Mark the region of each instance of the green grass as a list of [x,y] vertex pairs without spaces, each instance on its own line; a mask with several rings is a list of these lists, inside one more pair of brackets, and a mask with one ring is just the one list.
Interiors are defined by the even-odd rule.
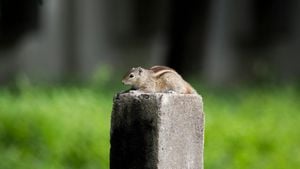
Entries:
[[206,102],[205,108],[206,112],[206,123],[205,156],[206,168],[248,168],[279,169],[298,168],[300,165],[300,119],[299,91],[298,93],[295,88],[287,87],[286,88],[256,89],[237,91],[233,91],[224,95],[207,95]]
[[[109,169],[109,132],[113,93],[118,89],[113,89],[90,87],[40,87],[24,86],[16,90],[0,89],[0,169],[49,169],[82,168],[87,169],[92,168]],[[296,87],[273,87],[271,88],[251,88],[228,90],[201,89],[201,93],[204,99],[206,118],[205,143],[205,169],[292,169],[300,167],[300,93]]]

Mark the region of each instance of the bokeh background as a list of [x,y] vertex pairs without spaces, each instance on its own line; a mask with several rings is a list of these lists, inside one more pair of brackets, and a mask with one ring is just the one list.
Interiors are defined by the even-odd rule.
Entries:
[[300,164],[300,65],[300,0],[207,0],[199,1],[143,0],[0,0],[0,169],[10,169],[39,168],[43,169],[88,168],[109,169],[109,141],[110,119],[113,94],[127,88],[121,84],[122,75],[133,66],[149,67],[153,65],[166,65],[175,69],[197,89],[204,99],[206,118],[205,149],[205,169],[255,168],[274,169],[299,168]]

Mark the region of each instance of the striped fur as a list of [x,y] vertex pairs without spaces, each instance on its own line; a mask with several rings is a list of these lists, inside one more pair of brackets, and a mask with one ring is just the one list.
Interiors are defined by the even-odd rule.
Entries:
[[171,72],[175,73],[177,72],[173,69],[166,66],[154,66],[149,69],[152,70],[154,73],[154,77],[159,77],[166,73]]

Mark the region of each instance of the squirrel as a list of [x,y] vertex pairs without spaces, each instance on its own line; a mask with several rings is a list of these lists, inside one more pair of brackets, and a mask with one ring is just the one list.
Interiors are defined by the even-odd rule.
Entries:
[[140,91],[148,93],[168,93],[191,94],[197,94],[196,90],[177,73],[174,69],[164,66],[154,66],[149,69],[146,69],[141,67],[133,68],[127,72],[123,78],[122,83],[126,85],[130,85],[131,86],[133,90]]

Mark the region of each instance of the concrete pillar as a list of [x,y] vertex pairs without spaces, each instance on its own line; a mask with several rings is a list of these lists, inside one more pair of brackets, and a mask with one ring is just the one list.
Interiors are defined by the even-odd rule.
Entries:
[[204,120],[203,105],[201,96],[197,95],[170,94],[156,93],[125,93],[119,95],[114,98],[114,102],[111,120],[111,134],[110,165],[110,169],[203,169],[203,146]]

